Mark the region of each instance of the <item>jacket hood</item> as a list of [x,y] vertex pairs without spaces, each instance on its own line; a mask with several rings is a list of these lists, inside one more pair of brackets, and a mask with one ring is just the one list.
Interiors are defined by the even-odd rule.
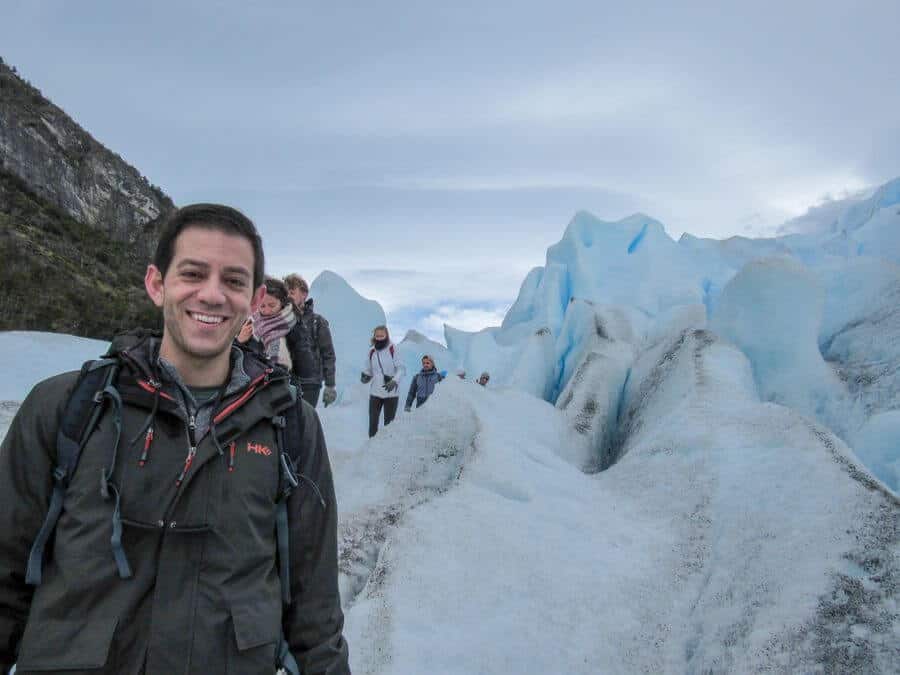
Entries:
[[[123,356],[129,361],[140,369],[145,376],[151,376],[158,380],[159,366],[159,353],[162,337],[162,330],[136,329],[115,335],[104,357],[116,357]],[[272,367],[260,358],[252,349],[246,348],[235,343],[231,347],[232,352],[231,357],[232,370],[236,365],[241,365],[247,376],[252,380]]]

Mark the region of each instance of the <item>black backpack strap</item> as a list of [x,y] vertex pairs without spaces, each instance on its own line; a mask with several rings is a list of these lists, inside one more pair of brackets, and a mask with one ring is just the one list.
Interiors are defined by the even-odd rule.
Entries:
[[305,425],[303,411],[304,402],[299,398],[284,411],[284,415],[273,417],[279,451],[280,473],[279,497],[276,509],[276,534],[279,565],[279,573],[282,589],[282,599],[285,606],[291,604],[290,583],[290,567],[289,522],[287,506],[288,499],[293,490],[299,486],[301,480],[309,484],[313,489],[322,507],[326,509],[326,504],[317,485],[298,470],[304,445]]
[[279,482],[279,495],[276,508],[276,536],[279,565],[279,573],[282,590],[282,599],[285,606],[291,603],[290,582],[289,524],[287,506],[288,497],[299,484],[295,471],[295,462],[290,453],[299,454],[299,444],[295,444],[293,436],[296,425],[292,420],[299,417],[297,413],[298,404],[291,404],[283,416],[275,416],[272,420],[275,430],[279,454],[280,471]]
[[114,382],[118,369],[118,360],[109,358],[86,362],[83,366],[75,387],[67,402],[57,435],[57,453],[56,466],[53,471],[53,488],[48,512],[29,553],[26,574],[26,583],[35,586],[41,584],[44,552],[61,513],[66,489],[78,463],[82,449],[99,420],[105,398],[103,392]]

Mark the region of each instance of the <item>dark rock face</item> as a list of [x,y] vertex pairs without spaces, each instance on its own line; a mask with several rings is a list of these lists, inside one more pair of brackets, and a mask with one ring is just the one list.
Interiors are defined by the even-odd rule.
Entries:
[[170,199],[124,160],[100,144],[0,59],[0,261],[0,330],[29,330],[61,332],[109,340],[117,331],[137,326],[158,327],[159,316],[143,289],[143,273],[155,247],[159,223],[174,207]]
[[14,69],[0,61],[0,168],[22,179],[32,191],[76,220],[101,231],[112,240],[134,245],[139,252],[147,252],[153,229],[144,226],[174,208],[169,198],[120,157],[104,147],[77,124],[61,109],[49,101],[35,88],[18,76]]

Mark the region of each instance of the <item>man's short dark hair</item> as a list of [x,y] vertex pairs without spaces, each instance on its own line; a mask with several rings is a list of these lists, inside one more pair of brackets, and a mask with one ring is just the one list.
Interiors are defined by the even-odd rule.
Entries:
[[250,241],[254,254],[253,285],[254,290],[263,284],[265,264],[261,238],[253,222],[238,210],[224,205],[202,203],[190,205],[177,209],[170,214],[162,227],[156,250],[152,261],[164,277],[173,259],[176,239],[187,227],[197,227],[220,231],[227,234],[240,236]]

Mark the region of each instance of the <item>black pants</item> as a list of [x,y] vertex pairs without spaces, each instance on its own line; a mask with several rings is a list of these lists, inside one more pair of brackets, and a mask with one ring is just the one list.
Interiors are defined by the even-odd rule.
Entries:
[[377,433],[380,414],[383,406],[384,412],[384,425],[387,426],[394,419],[397,409],[399,401],[399,397],[382,398],[374,396],[370,396],[369,405],[369,438],[373,437]]
[[318,402],[321,390],[321,384],[317,385],[315,384],[301,384],[301,394],[302,398],[315,408]]

